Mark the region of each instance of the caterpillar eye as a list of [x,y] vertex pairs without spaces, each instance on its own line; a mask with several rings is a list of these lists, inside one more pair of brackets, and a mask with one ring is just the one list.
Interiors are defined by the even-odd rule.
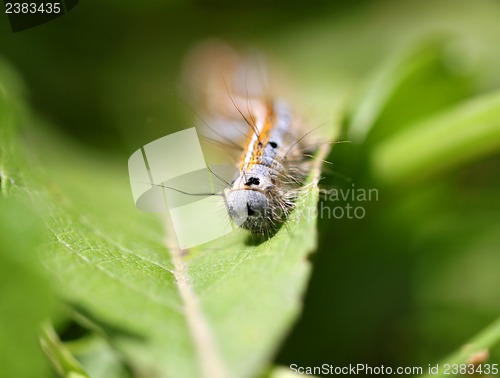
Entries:
[[260,182],[259,178],[255,177],[250,177],[246,183],[245,182],[245,186],[259,185],[260,183]]
[[272,148],[277,148],[278,146],[279,145],[275,142],[269,142],[269,144],[270,144]]
[[256,213],[247,202],[247,212],[248,216],[252,216],[256,214]]

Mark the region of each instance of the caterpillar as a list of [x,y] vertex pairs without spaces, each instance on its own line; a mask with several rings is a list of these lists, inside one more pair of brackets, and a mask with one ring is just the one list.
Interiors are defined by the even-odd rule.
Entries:
[[216,41],[209,41],[195,48],[186,63],[186,77],[191,87],[198,91],[195,97],[199,105],[203,110],[202,116],[213,138],[226,141],[229,146],[240,146],[239,157],[236,164],[237,174],[228,183],[223,195],[230,216],[234,224],[248,230],[255,235],[270,236],[280,228],[294,209],[296,200],[304,187],[304,182],[311,169],[311,157],[314,151],[312,142],[306,143],[305,138],[309,133],[305,126],[294,113],[290,104],[282,98],[272,95],[266,79],[266,71],[258,59],[240,55],[226,45]]

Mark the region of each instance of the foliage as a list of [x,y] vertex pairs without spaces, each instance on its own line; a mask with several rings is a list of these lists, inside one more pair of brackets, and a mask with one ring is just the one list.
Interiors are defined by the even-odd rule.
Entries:
[[[45,352],[60,375],[100,377],[214,377],[289,376],[288,364],[345,366],[350,363],[399,366],[427,366],[441,361],[466,363],[473,353],[488,348],[491,364],[499,361],[500,266],[498,153],[500,130],[499,71],[500,55],[494,47],[500,36],[498,3],[485,1],[479,5],[457,0],[440,2],[390,1],[340,7],[323,4],[319,10],[274,5],[252,8],[254,17],[239,9],[225,10],[191,4],[145,5],[134,13],[135,23],[126,23],[132,6],[93,13],[83,4],[54,22],[5,39],[3,54],[13,65],[0,61],[0,235],[2,242],[0,257],[0,321],[11,326],[0,330],[0,354],[8,376],[51,376],[35,340],[39,334]],[[192,113],[171,94],[180,74],[181,58],[191,43],[209,34],[252,42],[288,69],[295,92],[287,92],[300,112],[328,132],[333,132],[340,116],[339,102],[348,108],[339,140],[351,143],[334,144],[320,182],[322,196],[314,185],[300,197],[297,215],[316,206],[330,208],[363,207],[363,219],[322,217],[316,222],[296,215],[269,241],[255,245],[242,230],[182,255],[170,246],[163,219],[134,209],[125,168],[128,155],[145,143],[192,124]],[[325,190],[375,189],[379,196],[371,201],[355,198],[328,200]],[[84,36],[79,34],[91,15],[95,25]],[[33,65],[26,46],[36,47],[38,65]]]

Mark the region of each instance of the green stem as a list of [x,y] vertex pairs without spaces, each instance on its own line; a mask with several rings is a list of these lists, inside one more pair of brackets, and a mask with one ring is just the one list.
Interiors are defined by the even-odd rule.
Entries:
[[50,323],[46,322],[42,327],[40,338],[41,345],[43,350],[50,360],[60,376],[66,378],[89,378],[88,374],[83,369],[79,362],[76,359],[61,342],[58,336]]
[[444,374],[444,364],[467,364],[470,357],[484,350],[488,350],[500,342],[500,318],[499,318],[473,338],[460,349],[443,360],[439,364],[439,374],[428,374],[423,376],[423,378],[429,378],[450,377],[450,375]]
[[371,161],[374,175],[384,182],[396,184],[420,179],[445,170],[453,168],[491,153],[500,149],[500,91],[491,93],[474,98],[436,116],[410,127],[381,143],[374,149]]

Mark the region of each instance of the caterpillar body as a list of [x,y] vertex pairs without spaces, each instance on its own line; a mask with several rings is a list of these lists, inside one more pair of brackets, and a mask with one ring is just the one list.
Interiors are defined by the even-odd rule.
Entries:
[[240,159],[238,176],[224,193],[230,215],[234,222],[256,234],[266,234],[275,229],[287,218],[294,205],[307,173],[306,165],[299,145],[294,146],[298,139],[292,130],[293,118],[288,104],[282,100],[271,100],[263,106],[264,110],[261,115],[255,115],[255,121]]
[[230,139],[231,145],[240,145],[239,158],[236,163],[237,173],[223,192],[228,211],[233,223],[257,235],[270,236],[279,229],[295,207],[296,200],[304,187],[304,182],[310,171],[312,165],[309,157],[314,153],[310,143],[304,142],[308,133],[303,124],[293,112],[289,103],[281,98],[270,95],[263,67],[247,57],[243,58],[225,45],[217,42],[209,42],[197,48],[188,61],[188,77],[193,85],[203,94],[198,98],[203,110],[203,118],[208,119],[206,123],[210,126],[212,137]]

